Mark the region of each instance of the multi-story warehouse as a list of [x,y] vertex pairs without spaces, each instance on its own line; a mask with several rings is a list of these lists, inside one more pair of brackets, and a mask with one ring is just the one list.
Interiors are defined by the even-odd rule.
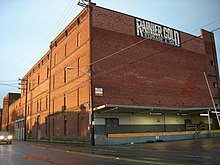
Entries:
[[[19,93],[8,93],[3,99],[3,108],[1,114],[1,129],[5,131],[15,132],[14,131],[14,125],[15,119],[18,119],[19,117],[18,113],[21,111],[17,111],[14,106],[16,102],[18,104],[21,96]],[[19,109],[20,109],[20,105],[16,105]]]
[[[133,141],[141,142],[149,140],[166,140],[190,138],[199,133],[202,137],[208,132],[201,133],[197,131],[202,128],[210,131],[219,128],[218,117],[217,113],[211,113],[219,108],[219,80],[216,51],[213,33],[201,29],[201,36],[197,37],[153,22],[141,19],[97,6],[92,3],[85,7],[82,11],[51,43],[48,52],[30,70],[22,79],[23,84],[19,109],[23,111],[27,138],[57,140],[75,140],[86,141],[90,139],[97,144],[112,144],[127,143]],[[19,130],[19,120],[15,119],[16,125],[16,130]]]
[[0,108],[0,132],[2,129],[2,108]]

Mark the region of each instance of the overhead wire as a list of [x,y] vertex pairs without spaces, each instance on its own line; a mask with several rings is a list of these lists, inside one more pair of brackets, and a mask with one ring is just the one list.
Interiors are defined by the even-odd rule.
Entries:
[[20,80],[3,80],[5,81],[0,81],[0,83],[11,82],[18,82]]
[[12,53],[10,53],[4,50],[0,49],[0,54],[3,54],[5,57],[5,54],[15,57],[21,60],[21,61],[25,61],[29,63],[32,63],[32,61],[30,61],[25,58],[24,58],[21,56],[16,55]]
[[[146,59],[160,54],[174,48],[175,47],[169,47],[163,50],[161,50],[151,54],[152,55],[146,56],[145,57],[135,60],[134,60],[128,63],[124,63],[114,67],[108,70],[106,70],[92,78],[93,79],[97,78],[101,76],[103,76],[119,69],[121,69],[126,65],[128,65],[133,64]],[[208,32],[205,33],[205,34],[195,37],[191,39],[187,40],[181,44],[184,44],[191,41],[199,38],[210,33]],[[209,32],[211,32],[214,32],[220,30],[220,26],[219,28],[217,28]],[[136,89],[132,92],[134,92],[138,89]]]
[[74,10],[71,8],[75,8],[76,4],[76,2],[77,0],[74,1],[70,0],[63,12],[57,21],[54,25],[52,29],[48,34],[41,47],[37,52],[35,57],[34,57],[32,61],[33,61],[38,58],[41,54],[46,48],[45,48],[46,46],[44,45],[48,45],[45,43],[48,43],[54,35],[54,34],[58,32],[58,29],[59,31],[61,27],[60,26],[64,19],[66,20],[69,16],[69,14],[67,14],[71,11],[69,10]]
[[[150,54],[152,55],[146,56],[137,60],[131,61],[133,62],[125,63],[121,64],[112,68],[108,70],[103,71],[97,75],[90,78],[91,79],[86,80],[83,82],[78,86],[77,86],[70,91],[67,92],[70,93],[71,93],[76,90],[85,83],[89,82],[93,79],[95,79],[104,75],[111,73],[111,72],[119,69],[123,67],[125,66],[123,65],[128,65],[133,64],[139,61],[141,61],[147,58],[149,58],[156,55],[160,54],[174,48],[175,47],[168,47],[168,48],[161,50],[157,52]],[[129,46],[107,56],[109,58],[119,53],[132,47],[137,45],[142,42],[140,41],[136,43]],[[184,44],[193,40],[200,38],[202,35],[201,35],[196,37],[195,37],[185,41],[185,42],[181,43]],[[91,64],[95,64],[103,60],[107,59],[107,58],[103,58],[98,60]],[[220,30],[220,28],[217,28],[211,31],[210,32],[214,32],[215,31]],[[57,97],[63,96],[63,94],[59,94],[55,97],[53,98],[59,98]],[[146,41],[146,39],[142,39],[144,40],[140,40],[143,42],[144,41]],[[136,88],[134,91],[133,89],[133,92],[137,92]],[[206,33],[204,34],[203,35],[207,35],[209,32]],[[144,91],[140,91],[138,92],[142,92]],[[46,91],[41,91],[44,92]]]
[[18,89],[20,87],[18,86],[17,86],[9,84],[4,83],[0,83],[0,85],[6,86],[13,87]]
[[[220,21],[220,17],[219,19],[217,19],[205,25],[201,26],[203,28],[213,24],[219,21]],[[189,32],[191,33],[196,31],[202,28],[198,28],[196,29],[195,29]]]
[[[165,48],[167,49],[160,50],[147,56],[141,58],[136,60],[131,61],[131,62],[120,64],[110,69],[103,71],[97,75],[92,77],[92,79],[95,79],[102,76],[106,76],[107,74],[111,74],[110,73],[119,69],[121,69],[126,65],[130,65],[138,62],[152,57],[160,54],[174,48],[172,45],[171,47]],[[207,32],[203,34],[198,36],[185,41],[181,43],[182,45],[187,43],[191,41],[199,38],[205,35],[209,34],[210,33],[208,32]],[[220,30],[220,26],[219,28],[217,28],[211,31],[210,32],[214,32]],[[104,57],[103,59],[97,60],[97,62],[92,63],[95,64],[96,64],[96,63],[101,61],[107,58]],[[113,57],[111,56],[116,55],[116,53],[111,53],[113,54],[108,55],[108,57]],[[132,92],[136,92],[138,90],[136,89]],[[144,40],[140,40],[142,41],[146,41],[146,39],[142,39]],[[125,48],[123,49],[121,50],[128,50]],[[116,52],[120,52],[122,51],[118,51]],[[131,48],[130,45],[129,48]],[[140,91],[138,92],[143,92],[141,91]]]
[[209,11],[210,10],[212,10],[214,8],[219,7],[219,2],[217,2],[207,7],[206,5],[205,8],[199,10],[199,12],[195,13],[184,19],[182,19],[178,22],[177,23],[177,24],[181,24],[190,20],[196,17],[197,16],[198,16]]
[[[113,56],[119,54],[119,53],[129,49],[147,40],[148,39],[144,39],[139,41],[138,42],[133,44],[118,51],[108,55],[108,56],[105,57],[96,61],[91,63],[90,65],[93,65],[104,60]],[[155,55],[159,54],[168,50],[174,47],[170,47],[166,49],[161,51],[156,52],[150,55],[140,59],[132,61],[133,62],[126,63],[128,64],[132,64],[144,59],[149,58]],[[127,64],[123,64],[119,65],[115,67],[108,70],[107,71],[116,70],[122,67],[122,65],[126,65]],[[217,20],[213,21],[213,22],[206,25],[204,26],[207,26],[213,24],[213,23],[219,21]],[[218,28],[212,31],[210,32],[213,32],[219,30],[220,28]],[[98,78],[100,76],[95,76],[97,77],[92,77],[92,79]],[[104,72],[102,73],[106,73],[106,71],[102,71]],[[101,77],[104,74],[100,74]],[[192,41],[190,40],[186,42]],[[195,39],[194,37],[193,39]]]

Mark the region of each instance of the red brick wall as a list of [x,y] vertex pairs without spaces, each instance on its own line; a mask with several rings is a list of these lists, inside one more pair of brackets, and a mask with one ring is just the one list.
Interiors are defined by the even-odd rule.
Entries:
[[[49,129],[50,131],[50,139],[73,139],[81,137],[88,138],[89,133],[88,130],[89,121],[88,116],[90,109],[88,106],[85,110],[87,112],[82,112],[81,105],[86,102],[90,103],[90,85],[89,76],[82,72],[89,72],[90,55],[89,34],[89,16],[87,10],[85,9],[51,42],[50,49],[30,70],[24,77],[23,79],[28,79],[27,118],[27,129],[31,131],[31,138],[36,139],[39,134],[41,139],[49,138]],[[86,116],[80,119],[81,123],[79,133],[76,134],[71,126],[76,125],[77,121],[74,115],[79,113],[79,117]],[[66,113],[67,117],[67,135],[63,136],[63,117]],[[22,91],[21,107],[24,111],[25,99],[25,90]],[[66,70],[66,82],[64,82],[64,76],[65,68],[69,66],[75,68],[71,70]],[[66,105],[64,108],[64,95],[66,98]],[[56,124],[52,127],[52,123],[53,119]],[[56,132],[52,134],[53,128]],[[38,121],[38,116],[41,120]],[[48,130],[45,129],[47,125]],[[51,84],[51,91],[50,88],[50,82]],[[77,70],[80,70],[79,74]],[[50,118],[50,124],[48,123]],[[40,80],[38,80],[40,75]]]
[[[123,51],[96,63],[96,61],[104,58],[120,50],[138,42],[142,39],[135,36],[134,19],[133,17],[103,9],[98,7],[94,7],[93,25],[92,52],[92,60],[94,65],[93,80],[93,87],[102,87],[104,90],[104,95],[101,97],[95,97],[94,100],[95,106],[106,104],[137,105],[163,107],[208,107],[212,106],[208,91],[204,77],[203,72],[210,68],[210,60],[207,54],[208,45],[204,45],[202,39],[197,39],[185,42],[195,37],[185,33],[181,33],[182,44],[182,48],[174,48],[164,51],[171,46],[150,40],[145,41],[124,51]],[[138,60],[144,58],[144,59],[129,65],[130,62]],[[217,90],[213,89],[214,94],[217,94]],[[217,70],[212,73],[217,74]]]

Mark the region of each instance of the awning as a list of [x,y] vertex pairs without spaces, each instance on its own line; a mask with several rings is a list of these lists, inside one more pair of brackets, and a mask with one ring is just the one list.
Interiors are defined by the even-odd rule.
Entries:
[[[95,108],[94,107],[94,112],[97,113],[126,113],[137,114],[141,114],[160,115],[164,115],[162,114],[169,115],[194,115],[203,113],[207,113],[208,110],[214,110],[214,108],[212,107],[207,107],[189,108],[174,108],[156,107],[139,106],[123,105],[118,105],[106,104],[104,105],[99,106]],[[219,111],[219,108],[218,109]]]

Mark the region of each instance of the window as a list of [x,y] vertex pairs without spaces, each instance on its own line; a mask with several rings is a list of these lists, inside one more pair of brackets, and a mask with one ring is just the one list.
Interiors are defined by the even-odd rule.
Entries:
[[66,129],[67,123],[67,119],[65,114],[64,116],[64,135],[67,135],[67,127]]
[[79,108],[80,102],[80,88],[78,88],[77,91],[77,105]]
[[67,44],[65,44],[64,51],[64,55],[66,58],[67,54]]
[[80,18],[78,16],[77,21],[78,26],[80,23]]
[[80,126],[79,128],[80,122],[80,113],[78,113],[77,116],[77,133],[78,137],[80,134]]
[[29,92],[31,89],[31,81],[29,84]]
[[210,61],[211,66],[214,66],[214,62],[215,61],[211,60]]
[[63,105],[62,111],[63,109],[63,111],[66,110],[66,94],[64,94],[64,98],[63,102],[64,100]]
[[48,128],[48,118],[46,116],[45,120],[46,126],[45,133],[47,136]]
[[40,68],[40,62],[38,65],[38,68]]
[[55,47],[57,47],[57,41],[55,41]]
[[64,71],[64,83],[66,83],[67,79],[67,71],[65,66]]
[[79,77],[80,73],[80,58],[78,58],[77,65],[77,74]]
[[56,65],[57,54],[55,52],[54,57],[54,65]]
[[106,118],[106,127],[112,127],[110,128],[114,127],[114,128],[119,126],[119,119],[117,118]]
[[215,104],[215,107],[218,108],[219,106],[219,104]]
[[37,101],[37,113],[39,110],[39,101]]
[[80,45],[80,31],[77,35],[77,47],[81,46]]
[[214,88],[218,88],[217,82],[213,82],[213,86]]
[[68,31],[66,29],[65,34],[66,38],[68,35]]
[[49,66],[47,66],[47,73],[46,74],[48,79],[49,77]]
[[52,104],[52,108],[54,114],[55,108],[55,99],[53,99]]
[[53,75],[53,89],[55,89],[55,75]]
[[46,110],[48,107],[48,96],[46,96],[45,104]]
[[40,73],[38,73],[38,84],[40,84]]
[[53,117],[52,124],[52,133],[54,137],[55,135],[55,122]]
[[42,99],[40,99],[39,108],[40,112],[42,109],[42,105],[41,107]]

